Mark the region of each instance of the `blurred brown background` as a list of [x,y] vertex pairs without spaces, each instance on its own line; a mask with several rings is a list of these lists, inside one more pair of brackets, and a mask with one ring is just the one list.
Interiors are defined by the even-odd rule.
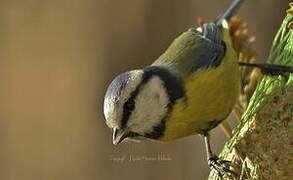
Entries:
[[[211,21],[220,14],[229,4],[231,0],[125,0],[121,1],[107,0],[43,0],[0,0],[0,180],[104,180],[125,179],[144,180],[153,179],[186,180],[205,179],[208,173],[203,142],[199,136],[191,137],[166,144],[144,142],[137,144],[129,143],[116,147],[111,144],[111,137],[110,130],[105,125],[102,114],[102,101],[106,86],[113,77],[123,71],[145,66],[155,60],[177,35],[196,23],[197,16]],[[273,35],[278,27],[287,7],[288,0],[247,0],[240,12],[240,17],[244,19],[249,23],[250,33],[257,36],[256,50],[259,54],[259,59],[266,59]],[[223,133],[217,129],[213,133],[213,146],[216,152],[220,151],[225,139]],[[129,161],[130,156],[138,158],[155,158],[159,153],[167,157],[166,161],[151,160]],[[126,157],[124,161],[117,160]]]

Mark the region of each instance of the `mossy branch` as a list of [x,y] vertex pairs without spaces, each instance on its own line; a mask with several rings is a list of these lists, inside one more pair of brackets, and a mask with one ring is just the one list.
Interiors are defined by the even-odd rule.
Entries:
[[[231,161],[235,167],[235,171],[238,172],[239,177],[229,178],[232,179],[287,179],[292,179],[293,175],[293,74],[287,76],[287,78],[282,76],[264,76],[258,85],[254,93],[249,102],[247,109],[242,117],[241,123],[234,131],[232,136],[225,145],[223,150],[220,155],[220,158]],[[274,39],[268,62],[268,63],[281,64],[293,66],[293,33],[292,24],[293,18],[292,14],[293,10],[292,3],[290,3],[291,7],[280,28]],[[213,180],[220,179],[216,173],[212,171],[208,179]]]

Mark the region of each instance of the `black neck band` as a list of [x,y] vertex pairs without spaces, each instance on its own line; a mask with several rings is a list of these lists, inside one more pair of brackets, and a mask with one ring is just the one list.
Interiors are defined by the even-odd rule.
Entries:
[[[135,109],[135,100],[138,94],[141,89],[141,87],[148,83],[150,79],[154,76],[156,76],[160,78],[163,82],[167,92],[169,101],[168,106],[168,110],[169,112],[172,108],[172,107],[176,100],[181,98],[185,96],[185,92],[182,80],[178,77],[174,75],[167,69],[162,67],[154,66],[148,66],[150,67],[146,67],[143,71],[142,79],[140,83],[137,87],[131,94],[129,99],[125,102],[123,112],[122,123],[122,127],[125,127],[133,110]],[[154,139],[157,139],[162,136],[165,129],[165,120],[163,120],[167,117],[164,117],[157,126],[155,126],[151,132],[145,135],[146,137]]]

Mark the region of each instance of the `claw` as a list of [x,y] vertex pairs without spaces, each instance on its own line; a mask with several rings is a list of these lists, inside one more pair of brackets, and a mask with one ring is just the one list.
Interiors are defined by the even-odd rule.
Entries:
[[221,179],[223,179],[223,175],[225,175],[229,177],[229,174],[233,176],[231,177],[237,177],[237,173],[235,171],[231,170],[231,167],[233,167],[231,162],[226,160],[220,160],[217,156],[213,155],[208,160],[208,164],[210,168],[210,169],[215,170],[220,178]]
[[208,134],[204,134],[205,146],[206,146],[207,158],[208,164],[211,170],[215,170],[220,178],[222,180],[224,175],[230,179],[235,179],[238,177],[237,173],[232,170],[231,170],[233,166],[231,162],[226,160],[220,160],[217,156],[213,154],[210,145],[210,143]]

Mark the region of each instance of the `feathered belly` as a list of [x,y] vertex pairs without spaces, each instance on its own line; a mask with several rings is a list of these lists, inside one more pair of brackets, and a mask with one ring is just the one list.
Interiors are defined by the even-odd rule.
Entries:
[[198,71],[190,76],[186,81],[186,97],[177,101],[173,107],[172,111],[166,121],[166,129],[161,140],[171,140],[195,134],[198,134],[206,132],[215,127],[230,114],[235,104],[239,94],[240,88],[240,79],[237,63],[229,65],[232,67],[228,67],[229,64],[224,64],[214,69]]

